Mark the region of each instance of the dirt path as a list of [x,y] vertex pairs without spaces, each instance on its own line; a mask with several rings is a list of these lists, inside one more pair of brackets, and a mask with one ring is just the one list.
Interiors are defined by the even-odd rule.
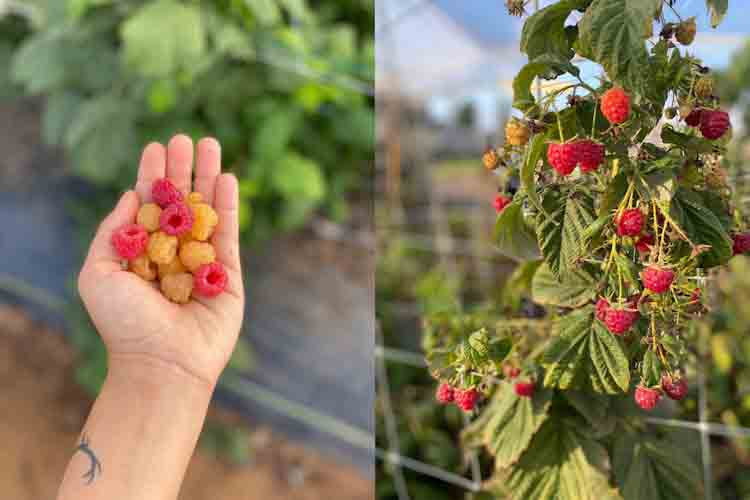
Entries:
[[[59,482],[90,404],[83,392],[75,385],[72,375],[73,354],[60,335],[35,326],[19,310],[0,304],[0,458],[0,489],[3,498],[18,500],[53,499]],[[231,466],[199,451],[192,460],[180,500],[226,500],[337,499],[356,500],[373,498],[372,484],[352,470],[275,436],[267,428],[253,431],[251,439],[255,453],[253,462],[246,466]]]

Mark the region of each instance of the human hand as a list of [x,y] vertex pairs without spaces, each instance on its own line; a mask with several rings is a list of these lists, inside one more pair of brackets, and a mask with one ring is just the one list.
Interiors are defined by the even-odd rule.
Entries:
[[78,279],[79,293],[108,351],[110,369],[137,370],[145,364],[178,372],[212,388],[229,359],[238,338],[244,310],[244,297],[238,239],[238,184],[233,174],[221,174],[220,146],[216,140],[205,138],[198,142],[196,160],[194,190],[200,193],[206,203],[212,204],[219,217],[219,223],[211,239],[216,251],[216,259],[225,266],[228,277],[226,292],[214,298],[194,297],[189,303],[180,305],[169,301],[153,284],[122,268],[120,258],[110,244],[112,233],[122,225],[134,222],[140,204],[151,201],[151,187],[154,180],[167,176],[185,195],[192,190],[193,143],[187,136],[179,135],[171,139],[166,149],[161,144],[151,143],[143,150],[135,190],[126,192],[113,210],[100,225]]

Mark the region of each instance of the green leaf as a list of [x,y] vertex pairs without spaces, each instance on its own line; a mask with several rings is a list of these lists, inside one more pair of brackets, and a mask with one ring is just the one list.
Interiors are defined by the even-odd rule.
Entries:
[[649,386],[659,383],[661,376],[661,369],[662,371],[661,363],[654,351],[650,349],[645,352],[641,368],[641,373],[644,379]]
[[659,439],[642,431],[632,431],[622,428],[617,431],[612,456],[613,471],[622,495],[626,499],[651,500],[692,500],[702,495],[701,480],[702,475],[699,464],[699,458],[693,453],[685,449],[683,443],[697,440],[697,435],[683,435],[683,439]]
[[265,25],[270,25],[278,23],[281,19],[281,12],[275,0],[244,0],[247,5],[256,17],[259,23]]
[[594,60],[602,65],[611,79],[624,83],[626,87],[633,89],[638,88],[637,82],[643,82],[642,68],[647,65],[648,55],[645,44],[647,28],[659,5],[661,0],[594,0],[586,11],[579,25],[579,35],[582,43],[590,52]]
[[544,196],[542,205],[548,217],[543,213],[537,214],[537,237],[542,254],[552,273],[558,278],[577,266],[575,261],[584,254],[585,248],[583,234],[588,226],[594,222],[594,202],[592,196],[580,191],[566,192],[555,190],[550,190]]
[[546,149],[546,142],[544,134],[536,134],[533,138],[527,152],[525,160],[520,171],[520,183],[530,201],[537,209],[541,210],[541,203],[536,189],[535,176],[536,169]]
[[605,216],[610,215],[616,209],[626,193],[628,186],[628,179],[625,173],[621,171],[609,182],[600,202],[598,212],[599,216]]
[[593,432],[591,436],[598,439],[611,433],[615,428],[617,421],[611,410],[611,398],[610,396],[584,391],[567,390],[561,393],[567,400],[589,424]]
[[487,489],[499,497],[515,500],[612,500],[620,498],[616,491],[608,485],[607,460],[606,450],[597,442],[576,428],[585,424],[577,420],[569,421],[558,418],[547,420],[535,435],[529,446],[514,467],[500,472],[487,483]]
[[206,34],[200,10],[196,7],[174,0],[156,0],[143,6],[121,25],[120,31],[126,63],[142,75],[148,77],[165,77],[183,71],[191,75],[197,62],[202,59],[206,49]]
[[545,263],[536,272],[532,281],[532,298],[534,302],[543,305],[574,308],[590,302],[596,295],[596,280],[592,274],[583,268],[575,270],[565,275],[562,281],[558,280]]
[[271,181],[273,186],[284,198],[316,203],[322,200],[326,193],[326,185],[319,165],[312,160],[301,156],[291,151],[283,156],[277,163],[271,174]]
[[62,144],[66,131],[70,124],[75,121],[79,108],[84,101],[83,97],[76,92],[68,91],[54,92],[48,97],[42,121],[42,136],[46,144],[54,146],[58,146]]
[[705,153],[710,153],[714,151],[715,147],[712,141],[696,136],[687,134],[677,131],[669,124],[665,124],[661,133],[661,138],[664,143],[676,145],[683,149],[690,154]]
[[567,59],[559,55],[553,54],[543,54],[526,64],[519,72],[514,79],[513,84],[513,90],[514,96],[512,106],[520,110],[525,111],[535,104],[535,99],[531,91],[531,85],[536,77],[542,77],[548,79],[552,79],[566,72],[577,76],[580,70]]
[[586,387],[586,380],[594,390],[601,393],[616,394],[627,391],[630,383],[630,375],[628,359],[618,339],[613,335],[599,322],[593,320],[593,307],[587,306],[560,319],[557,326],[559,332],[545,352],[544,365],[547,370],[544,385],[550,387],[557,387],[561,389]]
[[522,302],[522,298],[528,297],[531,291],[532,281],[535,275],[542,263],[539,259],[522,263],[516,267],[511,275],[506,281],[503,286],[501,300],[503,306],[508,307],[515,311],[520,309]]
[[711,17],[711,24],[714,29],[720,25],[728,10],[729,0],[706,0],[706,5],[708,9],[709,13]]
[[505,256],[518,260],[534,260],[539,257],[539,253],[536,239],[531,231],[528,227],[523,216],[523,210],[520,202],[514,201],[504,209],[498,217],[495,226],[494,235],[498,251]]
[[61,86],[64,82],[66,77],[66,48],[63,40],[67,31],[59,27],[51,30],[42,31],[38,34],[29,38],[17,49],[12,61],[11,76],[14,81],[24,85],[30,93],[35,94],[49,91]]
[[490,402],[483,411],[480,417],[473,421],[462,433],[462,442],[469,446],[476,447],[484,445],[494,457],[496,467],[501,468],[507,467],[515,463],[531,441],[534,435],[547,418],[553,394],[553,390],[537,390],[532,398],[520,397],[516,395],[512,383],[502,383]]
[[570,60],[573,54],[564,23],[575,7],[574,1],[562,0],[540,10],[529,17],[524,24],[522,31],[520,48],[522,52],[527,54],[532,61],[541,55],[555,55]]
[[732,241],[719,218],[708,208],[704,205],[699,194],[691,190],[680,187],[672,200],[669,210],[670,215],[687,234],[691,241],[697,245],[709,245],[711,249],[700,255],[700,265],[705,268],[715,267],[728,261],[733,256]]

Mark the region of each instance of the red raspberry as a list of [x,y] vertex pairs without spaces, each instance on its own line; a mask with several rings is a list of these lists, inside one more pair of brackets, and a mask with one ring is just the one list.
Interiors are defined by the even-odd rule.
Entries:
[[655,293],[664,293],[669,290],[676,274],[671,270],[666,268],[662,268],[652,265],[643,270],[641,274],[641,278],[645,288]]
[[517,382],[514,387],[515,392],[518,396],[523,397],[532,397],[535,391],[535,384],[532,382]]
[[474,409],[479,398],[479,393],[475,388],[465,390],[457,389],[454,392],[454,397],[456,405],[466,412],[470,412]]
[[600,144],[590,140],[586,139],[577,142],[578,152],[578,157],[581,171],[585,173],[589,172],[596,171],[603,161],[605,152],[605,148],[603,144]]
[[504,375],[508,378],[511,379],[515,378],[520,374],[521,370],[517,367],[512,366],[512,365],[507,364],[503,366],[503,371]]
[[504,208],[512,202],[512,198],[501,195],[497,195],[493,203],[495,209],[498,214],[502,212]]
[[194,222],[194,216],[189,206],[182,202],[178,202],[170,205],[161,212],[159,221],[161,230],[168,235],[179,236],[190,231]]
[[625,122],[628,118],[630,114],[630,97],[625,93],[623,89],[615,87],[609,90],[602,96],[600,105],[602,113],[610,123],[617,124]]
[[596,318],[603,322],[605,321],[607,312],[609,310],[610,306],[609,302],[604,298],[599,298],[596,304]]
[[733,255],[743,254],[750,251],[750,233],[738,233],[733,236]]
[[194,272],[194,290],[199,294],[208,297],[214,297],[222,293],[226,288],[228,280],[226,271],[221,263],[215,261],[201,266]]
[[703,109],[697,108],[691,111],[685,119],[685,123],[689,126],[696,127],[700,126]]
[[643,228],[644,220],[643,213],[638,209],[628,209],[623,211],[617,219],[617,234],[621,236],[636,236],[640,234]]
[[446,404],[450,403],[454,401],[454,388],[450,384],[446,383],[441,383],[438,388],[436,394],[436,398],[438,402],[442,404]]
[[143,227],[137,224],[126,224],[114,232],[111,238],[111,242],[117,253],[122,259],[132,260],[140,256],[146,249],[148,242],[148,233]]
[[572,143],[550,143],[548,147],[547,156],[549,162],[556,171],[561,175],[566,176],[571,174],[578,164],[578,148]]
[[690,303],[696,303],[700,301],[701,296],[702,292],[700,288],[695,288],[690,298]]
[[704,137],[711,140],[717,139],[724,135],[730,126],[729,114],[720,110],[704,110],[701,115],[700,130]]
[[645,410],[652,410],[660,400],[661,396],[661,392],[657,389],[653,389],[638,385],[635,391],[635,401],[639,407]]
[[639,237],[635,244],[636,249],[641,253],[650,253],[651,249],[655,242],[654,238],[652,234],[646,234]]
[[183,195],[168,178],[162,178],[156,180],[152,185],[152,195],[154,202],[162,208],[165,208],[172,204],[183,201]]
[[606,313],[604,322],[608,330],[612,333],[619,336],[628,331],[639,317],[639,313],[630,307],[619,309],[610,306]]
[[669,398],[679,401],[685,397],[688,391],[688,386],[686,380],[682,378],[676,380],[665,374],[662,376],[661,383],[662,388]]

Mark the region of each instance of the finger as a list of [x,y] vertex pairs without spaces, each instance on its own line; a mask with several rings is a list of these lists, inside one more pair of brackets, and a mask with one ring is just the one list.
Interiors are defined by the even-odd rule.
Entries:
[[217,259],[230,270],[239,273],[240,269],[239,240],[239,195],[237,178],[232,174],[222,174],[217,177],[214,194],[214,208],[217,213],[219,221],[213,236],[212,241],[216,250]]
[[151,188],[154,181],[161,178],[165,177],[166,167],[166,151],[163,145],[154,142],[147,145],[144,149],[142,155],[138,172],[135,190],[142,201],[146,203],[151,201]]
[[204,201],[209,204],[213,204],[215,187],[217,178],[221,170],[221,149],[218,141],[212,138],[202,138],[197,145],[197,154],[194,189],[202,195]]
[[185,194],[190,192],[193,156],[193,144],[191,139],[185,135],[181,134],[173,137],[169,142],[167,148],[167,163],[166,174],[176,187]]
[[102,263],[109,266],[112,270],[116,270],[120,269],[121,258],[118,256],[111,243],[112,234],[123,225],[134,222],[140,204],[138,196],[135,191],[130,190],[124,193],[112,212],[102,221],[93,240],[86,260],[86,264]]

